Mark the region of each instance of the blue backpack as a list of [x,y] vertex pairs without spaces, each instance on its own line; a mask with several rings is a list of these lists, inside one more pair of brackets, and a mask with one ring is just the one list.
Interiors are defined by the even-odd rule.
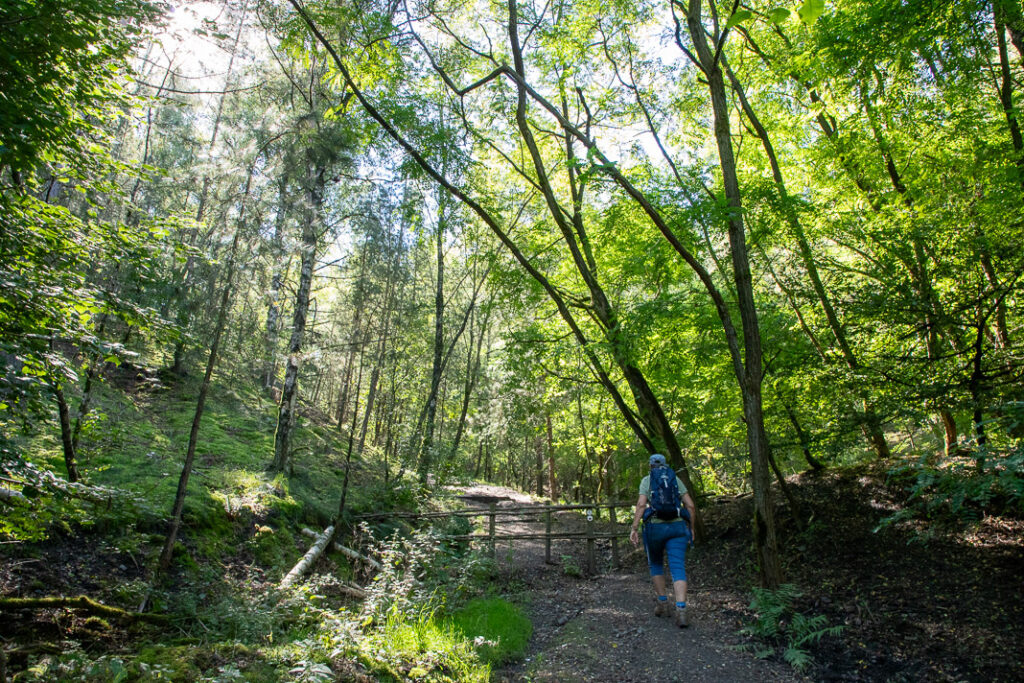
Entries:
[[673,520],[680,517],[681,497],[675,473],[672,469],[666,466],[662,466],[651,470],[650,475],[650,489],[649,504],[654,516],[664,520]]

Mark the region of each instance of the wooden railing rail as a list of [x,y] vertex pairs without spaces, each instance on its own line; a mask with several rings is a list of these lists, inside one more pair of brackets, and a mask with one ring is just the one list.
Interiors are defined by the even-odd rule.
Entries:
[[[438,538],[446,540],[475,541],[487,543],[492,558],[496,559],[496,541],[507,541],[511,544],[514,540],[545,540],[545,562],[551,564],[551,540],[587,540],[587,569],[590,575],[596,574],[596,540],[611,540],[613,563],[617,568],[620,564],[618,541],[629,536],[625,528],[611,531],[595,531],[595,518],[604,508],[609,511],[609,522],[620,524],[615,513],[618,508],[633,509],[634,502],[619,502],[563,505],[521,505],[513,507],[499,507],[493,502],[483,509],[420,513],[372,513],[354,516],[358,519],[398,518],[405,519],[434,519],[454,517],[487,517],[487,532],[455,535],[443,535]],[[572,532],[559,532],[552,529],[553,513],[564,511],[588,511],[586,531]],[[545,527],[544,533],[496,533],[496,526],[498,517],[518,517],[507,521],[538,522],[542,515]]]
[[[627,507],[634,508],[635,502],[613,502],[607,503],[560,505],[528,505],[496,508],[495,514],[502,515],[510,515],[528,511],[535,512],[584,510],[591,509],[610,509]],[[479,510],[458,510],[421,513],[389,512],[367,513],[352,516],[356,519],[401,518],[412,518],[425,519],[463,516],[468,517],[481,516],[490,514],[486,508]]]

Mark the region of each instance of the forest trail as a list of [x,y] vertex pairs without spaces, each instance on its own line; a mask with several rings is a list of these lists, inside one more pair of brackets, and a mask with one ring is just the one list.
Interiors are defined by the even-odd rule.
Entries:
[[[605,682],[614,683],[665,681],[803,681],[786,665],[755,658],[752,654],[734,649],[742,641],[736,634],[747,596],[712,585],[713,577],[702,575],[700,561],[687,560],[690,582],[690,628],[680,630],[670,619],[653,616],[653,596],[642,551],[634,551],[626,540],[622,549],[622,568],[612,568],[610,546],[598,544],[598,576],[591,578],[573,575],[585,565],[585,541],[554,541],[552,551],[553,565],[545,564],[542,539],[498,543],[497,556],[499,577],[509,591],[520,594],[534,629],[524,660],[495,671],[495,681]],[[537,502],[529,496],[503,487],[475,485],[462,493],[469,504],[523,505]],[[497,532],[543,532],[543,523],[504,522],[498,517]],[[554,529],[576,531],[585,523],[579,513],[557,513]]]

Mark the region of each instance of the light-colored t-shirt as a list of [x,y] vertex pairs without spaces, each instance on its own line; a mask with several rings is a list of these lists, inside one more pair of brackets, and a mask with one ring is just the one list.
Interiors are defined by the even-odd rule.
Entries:
[[[647,475],[641,480],[638,493],[646,497],[649,503],[651,491],[650,490],[650,475]],[[687,489],[677,475],[676,480],[680,495],[681,500],[687,494]],[[656,516],[652,516],[646,521],[653,523],[662,523],[676,521],[674,520],[662,520]],[[676,519],[680,519],[678,516]]]

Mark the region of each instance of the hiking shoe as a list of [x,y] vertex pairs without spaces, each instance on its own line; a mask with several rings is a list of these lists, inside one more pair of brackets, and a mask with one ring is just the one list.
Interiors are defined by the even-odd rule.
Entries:
[[669,616],[670,612],[670,604],[668,600],[656,600],[655,615],[657,617],[664,617]]
[[677,608],[675,614],[675,624],[681,628],[685,628],[689,626],[689,620],[687,610],[684,606],[683,608]]

